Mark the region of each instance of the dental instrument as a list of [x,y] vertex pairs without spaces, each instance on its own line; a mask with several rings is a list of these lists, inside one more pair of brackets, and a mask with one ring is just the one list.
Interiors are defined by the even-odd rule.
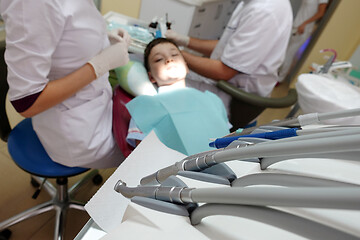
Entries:
[[360,185],[327,179],[310,176],[307,176],[291,173],[264,172],[260,173],[249,174],[236,179],[231,184],[232,187],[243,187],[259,185],[271,185],[289,187],[360,187]]
[[[272,206],[294,206],[299,207],[304,206],[312,208],[343,209],[359,209],[359,204],[356,200],[359,195],[360,187],[354,187],[349,185],[343,188],[332,185],[325,187],[273,188],[212,188],[202,189],[173,186],[163,187],[138,186],[133,188],[127,187],[125,183],[120,180],[115,185],[114,190],[125,197],[130,198],[132,202],[147,208],[170,214],[189,217],[192,225],[197,225],[207,216],[221,215],[236,216],[243,218],[250,219],[274,226],[310,239],[358,239],[349,232],[332,227],[324,223],[316,221],[293,214],[278,208],[272,208]],[[202,202],[206,203],[200,206],[197,204]]]
[[168,17],[168,13],[166,13],[166,24],[167,30],[170,30],[171,28],[172,23],[170,21],[169,23]]
[[360,108],[356,108],[354,109],[349,109],[338,111],[323,113],[310,113],[297,116],[299,117],[294,117],[282,120],[274,121],[273,122],[262,125],[244,129],[240,132],[235,131],[225,136],[226,137],[232,136],[236,136],[248,134],[255,130],[256,129],[262,126],[298,126],[303,127],[307,125],[314,124],[320,124],[324,121],[332,119],[341,118],[360,116]]
[[[345,156],[348,151],[349,153],[358,152],[358,147],[360,143],[360,134],[355,132],[346,136],[334,136],[323,138],[314,138],[302,140],[284,141],[274,140],[256,144],[250,144],[245,147],[225,149],[221,149],[202,153],[190,156],[168,167],[161,169],[154,173],[141,179],[140,183],[141,185],[152,184],[158,184],[165,180],[168,177],[175,174],[180,171],[199,171],[221,162],[236,160],[245,160],[251,158],[282,157],[288,158],[292,156],[310,156],[320,154],[331,157],[331,154],[341,153]],[[359,161],[358,155],[351,154],[347,156],[350,160]],[[260,169],[265,169],[262,165]],[[263,160],[261,158],[260,163],[261,164]]]
[[230,143],[243,137],[260,138],[271,139],[273,140],[283,138],[298,136],[298,134],[299,128],[288,128],[290,129],[286,129],[270,132],[257,133],[253,134],[245,135],[229,137],[218,138],[211,142],[209,144],[210,147],[221,148],[227,147]]
[[125,198],[131,198],[135,196],[139,196],[157,199],[158,200],[181,204],[186,203],[204,203],[233,204],[259,206],[299,207],[312,208],[343,209],[360,210],[360,187],[298,187],[290,188],[268,187],[244,188],[237,187],[231,188],[227,187],[211,188],[194,188],[167,186],[147,186],[127,187],[125,182],[119,180],[114,187],[115,191],[122,194]]
[[[261,138],[274,140],[293,137],[297,136],[301,136],[311,134],[321,133],[335,131],[340,131],[347,130],[342,127],[325,128],[309,129],[294,128],[290,128],[273,131],[266,131],[266,127],[264,132],[254,133],[246,135],[233,136],[227,137],[218,138],[208,144],[210,147],[219,148],[223,148],[228,146],[232,141],[239,140],[243,138]],[[356,130],[360,130],[360,128],[353,127],[350,133]],[[338,132],[330,135],[336,136],[340,133]],[[313,137],[318,135],[314,135],[310,137]]]
[[296,234],[307,239],[314,239],[321,240],[325,239],[329,240],[348,239],[357,239],[359,238],[351,234],[312,220],[294,215],[283,211],[267,207],[238,205],[228,204],[204,204],[193,211],[190,216],[191,225],[196,225],[200,223],[202,219],[209,216],[220,215],[235,216],[260,222],[277,227]]

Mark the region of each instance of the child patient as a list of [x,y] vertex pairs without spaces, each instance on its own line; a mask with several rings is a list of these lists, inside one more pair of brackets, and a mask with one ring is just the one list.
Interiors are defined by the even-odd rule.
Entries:
[[188,72],[188,68],[186,63],[176,44],[170,40],[163,38],[159,38],[150,42],[145,49],[144,58],[144,64],[151,82],[155,83],[158,87],[158,94],[154,96],[149,96],[145,95],[139,96],[130,101],[126,106],[132,118],[130,122],[127,139],[128,143],[134,146],[140,141],[149,133],[154,130],[158,138],[168,147],[188,155],[210,150],[209,143],[211,138],[221,137],[228,134],[231,126],[228,121],[226,111],[222,102],[216,95],[210,92],[202,92],[185,86],[185,78]]

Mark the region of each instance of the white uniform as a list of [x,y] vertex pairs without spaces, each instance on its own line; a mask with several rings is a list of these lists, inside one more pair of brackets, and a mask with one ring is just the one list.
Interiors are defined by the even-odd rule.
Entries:
[[281,68],[279,74],[279,82],[282,82],[288,74],[293,62],[294,57],[299,49],[311,35],[313,31],[315,25],[315,21],[307,24],[304,30],[303,34],[298,34],[297,29],[302,23],[309,19],[316,14],[318,10],[318,6],[321,4],[327,4],[329,0],[302,0],[301,5],[298,11],[294,20],[292,33],[286,54],[285,60]]
[[[13,101],[42,91],[48,82],[66,76],[79,68],[110,44],[106,33],[106,23],[96,8],[92,0],[2,0],[1,5],[2,15],[5,21],[7,34],[6,39],[7,47],[5,58],[8,65],[9,99]],[[122,154],[116,145],[112,135],[112,90],[106,74],[85,87],[67,100],[33,117],[33,127],[47,152],[54,161],[69,166],[83,166],[97,168],[115,167],[121,163]]]
[[[290,36],[293,16],[291,6],[288,0],[243,0],[234,11],[230,20],[211,56],[212,59],[219,59],[226,65],[240,72],[241,72],[229,80],[230,83],[248,92],[257,94],[261,96],[269,96],[278,79],[277,73],[279,68],[284,60],[286,47]],[[197,76],[191,72],[187,78],[187,85],[202,90],[210,90],[217,94],[223,101],[229,113],[229,104],[230,98],[231,97],[207,82],[196,82]]]

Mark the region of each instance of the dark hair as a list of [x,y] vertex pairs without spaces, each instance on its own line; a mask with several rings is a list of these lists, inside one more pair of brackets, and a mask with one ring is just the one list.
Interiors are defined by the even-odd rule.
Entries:
[[148,73],[150,71],[149,60],[148,60],[150,53],[153,48],[154,47],[159,44],[165,43],[169,43],[174,45],[175,46],[179,49],[176,43],[173,41],[169,39],[165,38],[157,38],[149,42],[144,51],[144,65]]

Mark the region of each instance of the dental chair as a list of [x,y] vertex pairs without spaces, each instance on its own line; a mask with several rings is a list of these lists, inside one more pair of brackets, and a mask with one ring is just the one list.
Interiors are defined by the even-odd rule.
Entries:
[[127,137],[129,124],[131,117],[125,105],[130,101],[133,97],[118,85],[114,88],[113,97],[113,134],[116,142],[123,154],[125,158],[132,152],[134,148],[129,144],[127,143],[126,138]]
[[[54,239],[63,239],[65,231],[65,224],[67,212],[69,208],[85,211],[83,207],[85,203],[71,199],[81,186],[89,180],[98,185],[102,182],[102,177],[99,175],[98,170],[92,170],[83,178],[68,189],[68,178],[74,176],[84,173],[91,170],[87,168],[71,167],[61,165],[51,160],[51,159],[45,151],[32,127],[32,120],[29,118],[23,120],[12,129],[10,125],[6,110],[6,97],[8,89],[7,78],[7,67],[4,59],[5,43],[3,40],[0,44],[0,138],[7,143],[9,154],[19,168],[27,172],[31,175],[31,184],[35,187],[39,186],[33,197],[34,199],[39,193],[41,188],[45,189],[52,198],[50,201],[42,203],[1,222],[0,223],[0,239],[6,239],[10,236],[11,232],[8,228],[15,224],[32,217],[51,210],[56,210],[55,223]],[[56,187],[48,181],[47,178],[56,179]],[[3,192],[0,194],[7,194]]]
[[290,89],[287,95],[279,98],[263,97],[250,93],[244,91],[225,81],[219,81],[216,86],[232,97],[230,104],[230,115],[231,113],[230,121],[233,126],[232,132],[239,128],[243,128],[256,118],[267,108],[284,108],[289,107],[293,105],[297,102],[297,93],[295,89]]
[[119,67],[114,70],[114,74],[117,80],[116,86],[114,87],[113,96],[113,134],[116,142],[125,157],[127,157],[135,148],[127,143],[126,138],[127,137],[129,124],[131,117],[125,105],[132,99],[137,96],[142,95],[154,95],[157,93],[152,83],[149,81],[147,73],[142,63],[136,60],[131,60],[127,65]]

